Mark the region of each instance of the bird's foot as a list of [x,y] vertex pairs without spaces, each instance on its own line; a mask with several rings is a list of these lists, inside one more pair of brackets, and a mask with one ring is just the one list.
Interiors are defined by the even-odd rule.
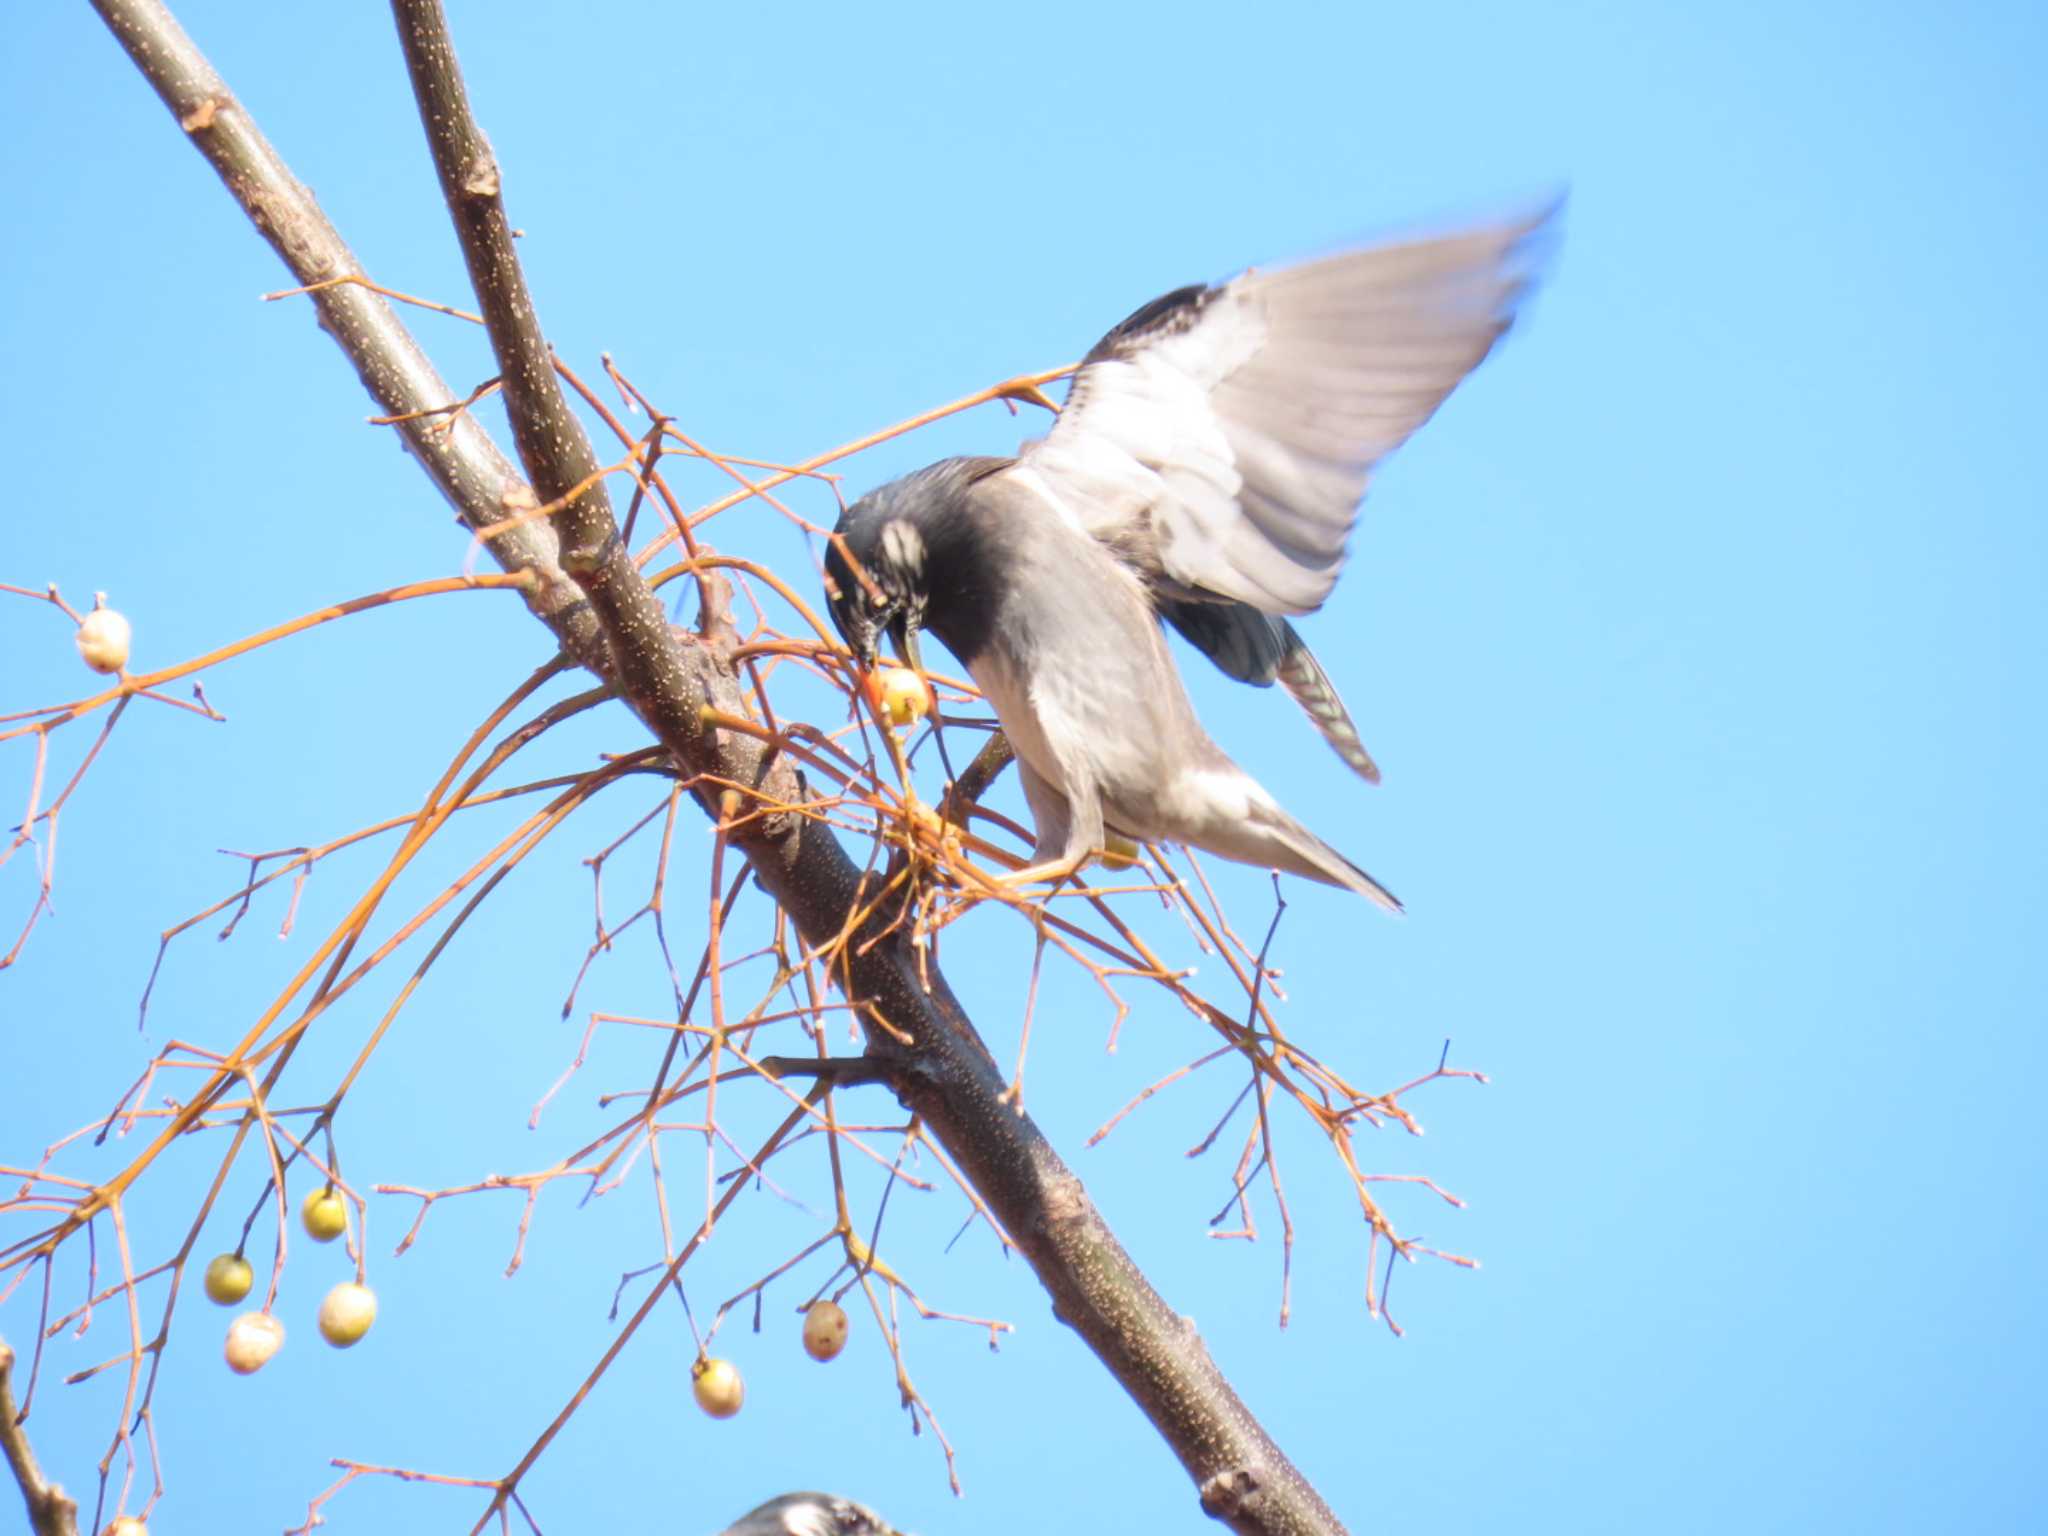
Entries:
[[1000,894],[1042,883],[1049,883],[1054,892],[1069,879],[1075,877],[1094,855],[1094,850],[1082,850],[1062,855],[1056,859],[1038,861],[1022,868],[991,875],[984,874],[985,881]]

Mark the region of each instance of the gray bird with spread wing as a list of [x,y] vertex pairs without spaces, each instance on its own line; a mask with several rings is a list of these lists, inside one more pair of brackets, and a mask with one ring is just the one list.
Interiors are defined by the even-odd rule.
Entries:
[[1210,739],[1194,712],[1159,625],[1168,621],[1230,677],[1262,686],[1281,680],[1341,757],[1366,780],[1379,778],[1344,704],[1286,617],[1317,610],[1335,585],[1359,503],[1377,464],[1416,431],[1505,332],[1532,280],[1549,212],[1460,233],[1367,249],[1170,293],[1135,312],[1087,354],[1053,430],[1012,458],[950,458],[880,487],[845,511],[825,560],[831,614],[858,661],[872,667],[883,635],[916,667],[918,633],[929,629],[961,660],[995,711],[1014,750],[1037,832],[1033,864],[1004,880],[1065,879],[1103,846],[1105,834],[1177,843],[1354,890],[1398,912],[1389,891],[1305,828]]

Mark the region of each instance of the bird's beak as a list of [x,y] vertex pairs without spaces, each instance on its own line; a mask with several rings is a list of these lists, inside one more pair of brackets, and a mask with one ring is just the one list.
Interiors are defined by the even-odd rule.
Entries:
[[923,672],[917,641],[918,631],[910,622],[907,614],[900,613],[890,622],[889,631],[898,653],[909,666],[922,676]]

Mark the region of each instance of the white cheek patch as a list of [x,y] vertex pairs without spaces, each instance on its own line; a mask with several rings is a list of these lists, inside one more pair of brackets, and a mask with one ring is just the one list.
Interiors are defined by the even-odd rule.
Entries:
[[896,519],[885,524],[880,535],[880,551],[887,564],[899,572],[908,573],[922,572],[925,560],[925,545],[916,527],[906,520]]

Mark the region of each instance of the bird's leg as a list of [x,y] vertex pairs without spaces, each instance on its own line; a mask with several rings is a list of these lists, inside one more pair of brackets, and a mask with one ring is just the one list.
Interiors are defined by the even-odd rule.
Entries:
[[1033,816],[1035,837],[1032,859],[1033,864],[1050,862],[1056,854],[1072,851],[1075,840],[1073,835],[1076,819],[1067,796],[1033,768],[1028,761],[1019,758],[1017,763],[1021,787]]
[[1055,888],[1074,876],[1088,863],[1096,850],[1085,848],[1077,852],[1068,852],[1055,859],[1038,863],[990,877],[992,884],[1002,888],[1020,887],[1049,880]]
[[1036,824],[1036,844],[1030,865],[993,877],[992,883],[1002,888],[1014,888],[1050,880],[1055,889],[1080,871],[1103,843],[1103,830],[1099,799],[1091,793],[1078,803],[1046,780],[1020,757],[1018,764],[1021,781]]

